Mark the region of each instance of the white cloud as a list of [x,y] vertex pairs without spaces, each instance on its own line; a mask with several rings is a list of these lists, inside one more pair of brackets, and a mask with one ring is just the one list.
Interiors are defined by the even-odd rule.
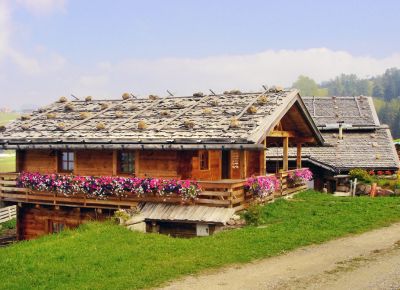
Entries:
[[[204,58],[168,58],[148,60],[136,59],[130,59],[113,62],[107,61],[84,65],[67,63],[61,56],[58,64],[53,67],[57,72],[53,73],[50,65],[44,67],[39,61],[40,69],[33,80],[28,75],[18,74],[12,81],[0,80],[0,86],[7,81],[7,89],[3,89],[3,96],[8,95],[16,96],[8,105],[28,103],[32,98],[41,104],[52,102],[60,95],[68,95],[72,93],[80,98],[89,95],[99,98],[119,97],[123,92],[131,92],[143,96],[153,93],[165,95],[167,88],[177,95],[190,94],[196,91],[208,92],[209,87],[216,92],[221,92],[227,89],[260,90],[263,84],[270,86],[275,85],[291,86],[298,76],[302,74],[312,77],[318,82],[330,79],[342,73],[354,73],[361,77],[377,75],[382,73],[389,67],[400,67],[400,53],[383,58],[376,58],[368,56],[356,56],[344,51],[333,51],[326,48],[314,48],[304,50],[267,50],[258,54],[213,56]],[[27,61],[26,68],[35,71],[35,63]],[[48,54],[43,51],[43,56]],[[20,83],[25,83],[21,88]]]
[[386,58],[380,59],[367,56],[355,56],[343,51],[333,51],[326,48],[315,48],[304,50],[268,50],[257,54],[216,56],[204,58],[169,58],[153,60],[126,60],[110,66],[109,74],[113,76],[113,84],[118,86],[122,89],[128,86],[138,91],[147,93],[152,90],[163,91],[167,89],[173,89],[181,93],[190,93],[197,90],[204,90],[211,88],[220,91],[230,88],[237,88],[253,90],[259,90],[262,84],[290,86],[301,73],[313,78],[318,82],[332,78],[342,73],[354,73],[362,77],[374,75],[383,73],[386,68],[396,66],[400,67],[400,54],[393,55]]
[[95,87],[96,88],[103,87],[107,84],[109,80],[108,76],[102,75],[82,75],[79,80],[79,84],[84,87],[91,88]]
[[66,0],[17,0],[18,5],[19,4],[33,14],[40,15],[45,15],[50,14],[56,11],[65,12],[66,10],[65,11]]

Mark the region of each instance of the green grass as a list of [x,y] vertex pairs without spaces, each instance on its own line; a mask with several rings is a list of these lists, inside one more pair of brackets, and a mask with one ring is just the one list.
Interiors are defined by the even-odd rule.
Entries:
[[12,154],[12,155],[5,157],[0,157],[0,172],[15,172],[16,168],[15,163],[15,153],[12,151],[5,151],[4,153],[8,154]]
[[1,234],[5,231],[11,229],[15,229],[16,227],[16,219],[11,219],[13,220],[10,220],[6,222],[0,224],[1,226],[0,230],[0,234]]
[[17,113],[6,113],[0,112],[0,125],[5,125],[10,122],[17,118],[20,115]]
[[234,263],[243,263],[256,259],[278,255],[302,246],[325,241],[350,234],[360,233],[375,228],[385,226],[400,220],[400,197],[386,197],[372,199],[367,197],[349,198],[340,198],[311,191],[298,194],[292,201],[279,200],[264,207],[263,211],[266,227],[246,227],[242,229],[227,231],[206,238],[178,239],[156,234],[143,234],[129,231],[124,228],[110,223],[89,223],[73,231],[66,231],[57,235],[48,236],[32,241],[22,242],[0,250],[0,289],[134,289],[157,286],[169,280],[210,268],[215,268]]

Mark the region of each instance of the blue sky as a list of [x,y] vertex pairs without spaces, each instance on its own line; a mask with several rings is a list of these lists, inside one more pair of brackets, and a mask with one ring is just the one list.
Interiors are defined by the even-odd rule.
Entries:
[[258,89],[263,84],[273,84],[290,85],[300,73],[309,75],[319,81],[331,78],[341,72],[358,74],[363,77],[380,73],[386,68],[400,65],[400,42],[398,38],[400,1],[197,1],[171,1],[85,0],[0,0],[0,89],[0,106],[25,106],[46,104],[62,95],[74,94],[81,97],[89,94],[101,97],[118,97],[126,90],[142,95],[154,92],[163,94],[167,88],[180,95],[212,87],[218,91],[227,88]]

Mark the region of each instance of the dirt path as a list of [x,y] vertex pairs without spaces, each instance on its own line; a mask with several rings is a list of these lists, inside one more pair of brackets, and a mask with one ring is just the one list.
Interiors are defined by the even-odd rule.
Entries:
[[188,277],[168,285],[164,289],[293,289],[400,289],[400,223],[391,226],[355,236],[334,240],[321,245],[315,245],[299,249],[284,255],[257,261],[257,262],[225,268],[214,273]]

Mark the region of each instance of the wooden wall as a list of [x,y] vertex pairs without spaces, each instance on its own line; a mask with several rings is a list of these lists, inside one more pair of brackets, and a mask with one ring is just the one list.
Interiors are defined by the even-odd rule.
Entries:
[[191,162],[192,166],[191,171],[191,176],[193,179],[204,180],[217,180],[221,179],[221,150],[209,150],[209,169],[207,170],[200,170],[200,161],[198,155],[198,151],[196,151],[196,153],[193,157]]
[[246,171],[246,177],[249,177],[253,175],[260,175],[260,151],[250,151],[250,150],[246,152],[247,154],[246,158],[247,162]]
[[113,215],[113,210],[102,210],[102,213],[98,213],[95,209],[87,209],[81,208],[79,212],[76,208],[62,207],[60,209],[56,209],[53,207],[47,207],[41,206],[37,208],[33,205],[23,205],[22,207],[18,207],[17,218],[17,235],[19,240],[31,239],[51,233],[51,222],[63,223],[68,228],[74,228],[87,221],[94,220],[103,220]]
[[180,161],[179,154],[181,152],[170,150],[147,150],[138,152],[140,153],[135,156],[139,157],[139,168],[136,168],[137,175],[141,177],[147,176],[152,177],[179,178],[181,174],[180,175],[179,168]]
[[80,150],[75,152],[75,167],[74,174],[79,175],[91,175],[102,176],[100,175],[108,176],[113,175],[113,151],[109,150],[102,150],[104,151],[96,150]]
[[25,151],[17,151],[17,161],[18,159],[17,170],[20,171],[24,171],[46,173],[57,173],[57,168],[56,161],[57,157],[55,151],[51,150],[29,150]]
[[[221,180],[222,162],[222,150],[209,150],[209,170],[200,170],[199,157],[199,150],[180,151],[172,150],[138,150],[136,153],[136,160],[135,165],[136,175],[140,177],[156,177],[186,179],[190,178],[200,180]],[[108,176],[117,175],[117,167],[116,162],[117,151],[109,150],[77,150],[75,153],[75,169],[73,174],[80,175]],[[43,174],[48,173],[56,173],[58,165],[56,150],[27,150],[17,152],[17,163],[18,171],[23,171],[38,172]],[[231,179],[238,179],[260,174],[260,151],[230,150],[230,162],[229,166]]]

